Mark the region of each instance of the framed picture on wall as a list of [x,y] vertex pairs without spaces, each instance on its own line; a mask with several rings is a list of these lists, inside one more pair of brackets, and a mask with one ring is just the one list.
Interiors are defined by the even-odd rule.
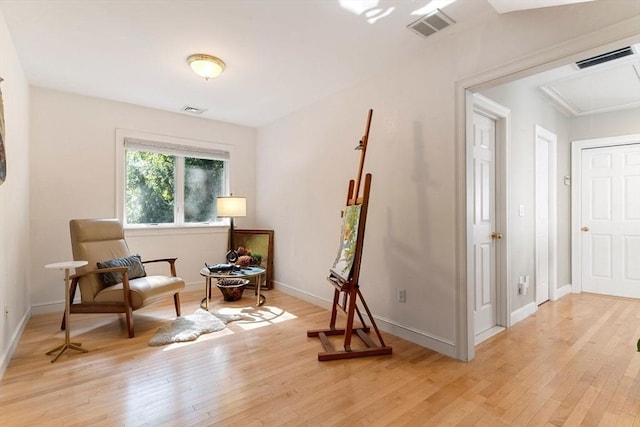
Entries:
[[257,265],[266,269],[266,279],[262,289],[271,289],[273,277],[273,242],[274,230],[261,230],[235,229],[233,235],[234,245],[239,254],[252,257],[252,265]]

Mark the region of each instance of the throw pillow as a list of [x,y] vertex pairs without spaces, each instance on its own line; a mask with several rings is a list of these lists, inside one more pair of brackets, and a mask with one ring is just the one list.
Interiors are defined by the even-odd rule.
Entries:
[[[98,270],[99,269],[114,267],[128,267],[128,278],[131,280],[137,278],[146,276],[146,272],[142,263],[140,255],[132,255],[127,257],[114,259],[97,263]],[[110,286],[123,282],[122,274],[117,272],[110,272],[108,273],[102,273],[103,279],[106,286]]]

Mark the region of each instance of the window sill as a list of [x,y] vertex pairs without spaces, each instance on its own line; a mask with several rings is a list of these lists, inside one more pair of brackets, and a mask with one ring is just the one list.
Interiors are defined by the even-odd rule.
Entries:
[[168,236],[172,235],[219,234],[228,233],[229,225],[199,225],[187,226],[159,225],[157,226],[133,227],[125,227],[124,230],[126,237],[149,236]]

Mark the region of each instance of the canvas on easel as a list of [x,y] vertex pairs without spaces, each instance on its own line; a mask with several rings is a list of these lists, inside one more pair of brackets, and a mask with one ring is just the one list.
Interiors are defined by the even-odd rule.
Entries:
[[[363,249],[372,175],[366,173],[360,194],[363,168],[373,110],[369,110],[365,132],[356,149],[360,151],[360,161],[356,180],[349,180],[346,204],[342,213],[343,217],[338,254],[331,268],[327,279],[334,289],[333,301],[329,328],[317,330],[307,330],[307,336],[319,338],[325,351],[318,353],[318,360],[323,361],[370,356],[392,354],[392,348],[386,345],[360,290],[359,277]],[[370,329],[359,308],[359,303],[363,306],[378,338],[379,345],[368,335]],[[327,336],[344,335],[343,349],[336,349]],[[339,310],[346,315],[345,327],[336,327]],[[356,335],[365,346],[356,348],[351,345],[352,335]],[[354,325],[357,315],[360,325]]]
[[355,258],[356,252],[358,229],[361,210],[361,205],[352,205],[345,208],[343,216],[340,244],[337,256],[330,271],[345,281],[349,279]]

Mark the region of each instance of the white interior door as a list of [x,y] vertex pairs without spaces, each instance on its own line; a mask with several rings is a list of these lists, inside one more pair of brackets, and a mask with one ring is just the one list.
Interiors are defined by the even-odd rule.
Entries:
[[495,228],[495,155],[496,125],[495,120],[475,111],[473,117],[473,186],[474,190],[473,219],[473,263],[474,301],[474,324],[476,336],[492,328],[497,325],[496,282],[496,239],[492,238]]
[[536,157],[535,166],[535,294],[536,304],[539,305],[549,300],[551,289],[557,286],[556,272],[556,210],[555,203],[556,193],[555,189],[556,177],[556,162],[555,153],[557,141],[557,136],[553,133],[536,125],[535,153]]
[[581,150],[581,273],[582,291],[626,297],[640,298],[640,143],[585,149]]

